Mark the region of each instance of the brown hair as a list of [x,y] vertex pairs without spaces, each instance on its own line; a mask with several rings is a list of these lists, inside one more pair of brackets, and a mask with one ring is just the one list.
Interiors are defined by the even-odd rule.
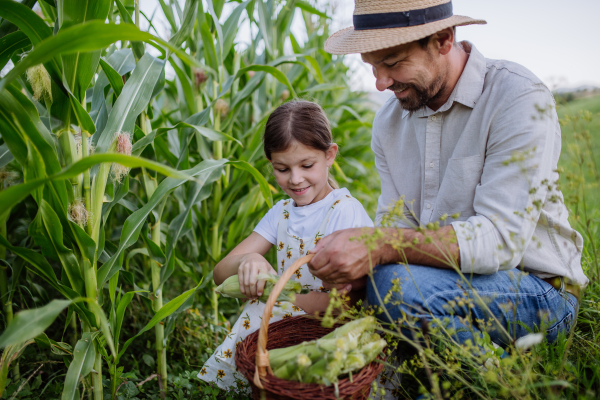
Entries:
[[[276,109],[269,117],[267,121],[263,138],[264,150],[267,159],[271,160],[272,153],[286,151],[295,141],[307,147],[325,152],[330,148],[333,142],[330,125],[323,109],[316,103],[304,100],[294,100],[283,104]],[[339,186],[333,177],[329,173],[328,182],[334,189],[338,189]]]

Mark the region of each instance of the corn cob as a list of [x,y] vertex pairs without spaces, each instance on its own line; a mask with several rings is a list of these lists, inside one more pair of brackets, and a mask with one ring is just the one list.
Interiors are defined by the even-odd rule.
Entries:
[[[225,280],[222,284],[215,289],[216,292],[226,297],[237,298],[246,298],[246,296],[240,291],[238,275],[233,275]],[[284,301],[293,302],[295,299],[295,294],[305,294],[310,291],[307,289],[303,289],[300,282],[290,280],[286,284],[278,298],[277,301]],[[274,286],[280,278],[276,275],[272,274],[259,273],[257,277],[258,280],[264,280],[266,281],[263,294],[257,299],[265,304]]]

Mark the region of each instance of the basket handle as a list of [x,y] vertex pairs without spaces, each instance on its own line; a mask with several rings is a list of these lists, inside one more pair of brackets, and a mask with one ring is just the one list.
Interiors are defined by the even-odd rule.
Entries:
[[258,342],[256,356],[256,362],[254,379],[254,383],[259,389],[264,389],[260,378],[267,376],[267,368],[272,375],[273,373],[270,366],[268,354],[266,348],[268,337],[268,328],[273,308],[282,290],[293,274],[303,265],[307,263],[313,258],[314,254],[307,254],[294,262],[282,275],[279,280],[273,288],[266,303],[258,336]]

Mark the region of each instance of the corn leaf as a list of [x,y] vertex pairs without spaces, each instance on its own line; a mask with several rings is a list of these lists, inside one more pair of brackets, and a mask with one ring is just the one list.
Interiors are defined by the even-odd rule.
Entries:
[[18,312],[10,323],[0,337],[0,348],[4,348],[8,346],[27,341],[34,338],[45,331],[65,308],[72,303],[72,300],[54,300],[44,306],[36,309],[31,309]]
[[261,173],[257,169],[247,162],[240,160],[235,161],[228,161],[228,164],[232,165],[236,168],[243,170],[250,173],[255,179],[259,185],[262,195],[270,209],[273,205],[273,201],[271,191],[267,181]]
[[0,71],[6,65],[15,51],[19,50],[31,45],[30,39],[22,31],[18,31],[9,34],[0,38]]
[[85,332],[75,346],[73,359],[67,371],[65,382],[61,398],[61,400],[73,400],[77,398],[79,381],[81,377],[87,376],[92,370],[96,356],[96,352],[94,344],[94,340],[95,334],[90,332]]
[[113,67],[101,58],[99,62],[101,67],[113,90],[117,96],[120,96],[124,85],[123,80],[121,76]]

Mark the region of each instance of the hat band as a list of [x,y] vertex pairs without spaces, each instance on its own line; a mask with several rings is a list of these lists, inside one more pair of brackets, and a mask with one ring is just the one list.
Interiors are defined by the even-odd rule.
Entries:
[[437,21],[451,17],[453,13],[452,1],[443,4],[423,9],[400,12],[371,14],[353,15],[354,30],[386,29],[421,25]]

